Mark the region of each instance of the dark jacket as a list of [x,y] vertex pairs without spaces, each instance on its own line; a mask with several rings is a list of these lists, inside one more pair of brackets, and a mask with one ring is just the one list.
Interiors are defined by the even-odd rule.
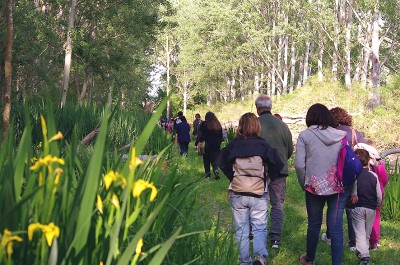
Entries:
[[198,130],[199,136],[197,140],[196,138],[196,144],[195,142],[196,146],[198,142],[205,141],[205,152],[207,153],[210,151],[219,151],[220,149],[221,143],[223,140],[222,134],[222,130],[217,132],[212,131],[208,129],[206,125],[207,121],[203,121],[200,125],[199,132]]
[[245,138],[236,138],[231,141],[226,147],[221,150],[217,161],[219,166],[224,173],[231,182],[233,178],[233,164],[237,158],[242,158],[254,156],[260,156],[268,168],[268,178],[276,178],[279,174],[284,165],[279,156],[275,148],[274,148],[261,137]]
[[[288,127],[284,122],[277,118],[272,115],[271,112],[266,111],[261,114],[259,118],[260,123],[262,128],[260,136],[268,142],[272,147],[276,149],[280,158],[284,165],[281,171],[281,176],[288,176],[288,166],[287,162],[293,153],[294,149],[292,139],[292,135]],[[272,180],[275,178],[271,178]]]
[[178,142],[182,143],[186,143],[190,142],[190,127],[188,123],[186,122],[180,122],[178,125],[177,123],[175,129],[177,134],[177,138]]
[[379,183],[376,175],[367,168],[364,168],[357,180],[357,189],[358,201],[355,207],[361,207],[368,208],[374,210],[381,204],[382,200],[382,195]]

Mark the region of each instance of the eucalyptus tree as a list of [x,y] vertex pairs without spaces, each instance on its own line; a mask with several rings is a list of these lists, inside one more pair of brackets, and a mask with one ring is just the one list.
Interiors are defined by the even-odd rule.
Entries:
[[4,139],[9,126],[10,119],[11,101],[11,96],[12,74],[12,56],[13,42],[14,34],[13,36],[14,29],[13,14],[14,4],[14,0],[6,0],[6,41],[5,50],[4,63],[5,87],[3,91],[3,103],[2,128],[2,139]]

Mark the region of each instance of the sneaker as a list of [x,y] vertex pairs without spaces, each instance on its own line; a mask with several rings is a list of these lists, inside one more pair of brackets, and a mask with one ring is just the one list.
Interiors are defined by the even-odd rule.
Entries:
[[306,254],[302,254],[301,253],[300,258],[299,260],[300,264],[305,265],[313,265],[315,264],[314,261],[310,262],[312,261],[307,262],[306,259]]
[[216,170],[214,171],[215,179],[218,180],[220,179],[219,172],[220,171]]
[[364,257],[366,258],[359,259],[358,264],[359,265],[370,265],[370,258],[368,257]]
[[322,233],[321,238],[321,240],[325,242],[326,244],[331,245],[331,240],[332,239],[328,238],[327,233]]
[[352,252],[356,252],[356,250],[357,250],[355,246],[351,246],[350,248],[349,246],[349,250]]
[[369,246],[369,250],[376,251],[378,248],[378,244],[373,244]]
[[257,256],[252,264],[255,265],[267,265],[267,264],[263,258]]
[[272,240],[271,243],[271,247],[275,249],[278,249],[280,246],[280,242],[276,240]]

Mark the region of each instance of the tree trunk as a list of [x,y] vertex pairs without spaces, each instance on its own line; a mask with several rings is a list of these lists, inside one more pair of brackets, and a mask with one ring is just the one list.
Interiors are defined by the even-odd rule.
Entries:
[[239,94],[240,92],[241,101],[244,101],[245,97],[244,99],[244,75],[242,66],[240,66],[239,71]]
[[284,42],[284,63],[283,76],[283,80],[282,89],[284,93],[288,93],[288,77],[289,73],[288,56],[288,37],[289,36],[285,35]]
[[335,26],[335,36],[333,46],[334,46],[332,58],[332,81],[336,81],[338,77],[338,70],[339,50],[339,36],[340,32],[341,16],[340,5],[339,0],[335,0],[335,12],[337,19]]
[[[324,50],[323,33],[321,29],[318,29],[318,57],[317,64],[318,78],[319,82],[323,82],[323,54]],[[321,5],[320,1],[318,1],[317,10],[320,14],[321,10]]]
[[[167,73],[166,80],[166,96],[168,97],[170,93],[170,58],[169,43],[169,39],[168,34],[167,32],[166,39],[166,62],[167,70],[166,68]],[[170,108],[171,110],[170,100],[168,99],[167,103],[166,112],[166,117],[168,121],[170,117]]]
[[230,87],[231,100],[235,100],[236,98],[236,91],[235,84],[236,86],[235,73],[236,75],[235,70],[232,70],[231,76]]
[[89,71],[87,67],[86,67],[84,71],[84,75],[83,80],[82,89],[79,95],[79,105],[82,106],[83,104],[83,100],[86,94],[89,81]]
[[68,25],[67,40],[65,46],[65,57],[64,72],[63,89],[61,101],[61,107],[65,106],[66,101],[69,84],[70,76],[71,61],[72,55],[72,33],[74,26],[74,21],[75,17],[77,0],[71,0],[71,7],[69,17]]
[[345,84],[348,88],[351,84],[351,46],[350,48],[351,42],[351,38],[352,18],[352,13],[353,15],[352,8],[352,4],[353,0],[348,0],[348,5],[346,25],[345,48],[346,57],[345,78]]
[[290,94],[293,93],[295,80],[296,68],[296,63],[297,57],[295,48],[295,44],[294,40],[292,40],[291,47],[291,68],[290,83],[289,92]]
[[361,73],[361,85],[364,89],[366,87],[367,79],[368,76],[369,62],[371,54],[370,43],[369,45],[371,33],[371,24],[373,23],[369,23],[367,29],[367,33],[366,31],[363,45],[363,57]]
[[299,69],[299,76],[297,84],[297,88],[300,88],[302,86],[303,82],[303,78],[304,64],[303,65],[304,61],[304,58],[299,61],[300,62]]
[[381,73],[379,55],[380,44],[379,35],[379,11],[376,11],[376,13],[373,18],[372,25],[372,35],[371,56],[372,65],[371,78],[371,83],[372,87],[380,87],[380,75]]
[[259,94],[260,92],[260,76],[258,70],[254,75],[254,92],[255,94]]
[[4,60],[5,60],[4,68],[5,74],[5,87],[3,97],[4,106],[3,107],[2,132],[2,139],[4,143],[4,141],[9,125],[10,121],[11,99],[12,75],[12,60],[13,38],[13,14],[14,0],[6,0],[6,39],[5,56]]
[[[282,53],[283,39],[282,35],[279,35],[278,37],[278,41],[277,58],[277,67],[276,72],[277,70],[277,75],[280,76],[282,75],[282,62],[281,57],[282,59]],[[278,97],[279,98],[282,92],[283,82],[277,82],[276,93],[276,94]]]
[[183,93],[183,104],[184,104],[183,109],[183,113],[186,117],[187,103],[187,98],[189,83],[190,82],[186,81],[184,82]]
[[[370,110],[380,105],[380,82],[381,68],[379,56],[380,45],[379,34],[380,27],[379,25],[380,15],[379,10],[375,10],[375,13],[373,17],[372,26],[372,30],[371,61],[372,65],[371,76],[371,88],[368,106]],[[379,6],[379,0],[377,0],[376,6]]]

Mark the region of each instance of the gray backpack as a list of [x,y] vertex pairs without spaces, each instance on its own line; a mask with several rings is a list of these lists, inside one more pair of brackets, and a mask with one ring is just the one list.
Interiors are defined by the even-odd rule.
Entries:
[[253,157],[240,158],[236,158],[236,159],[233,165],[233,170],[234,176],[231,183],[231,187],[234,192],[243,193],[247,193],[262,196],[265,190],[266,184],[265,180],[267,171],[260,156],[251,156]]

